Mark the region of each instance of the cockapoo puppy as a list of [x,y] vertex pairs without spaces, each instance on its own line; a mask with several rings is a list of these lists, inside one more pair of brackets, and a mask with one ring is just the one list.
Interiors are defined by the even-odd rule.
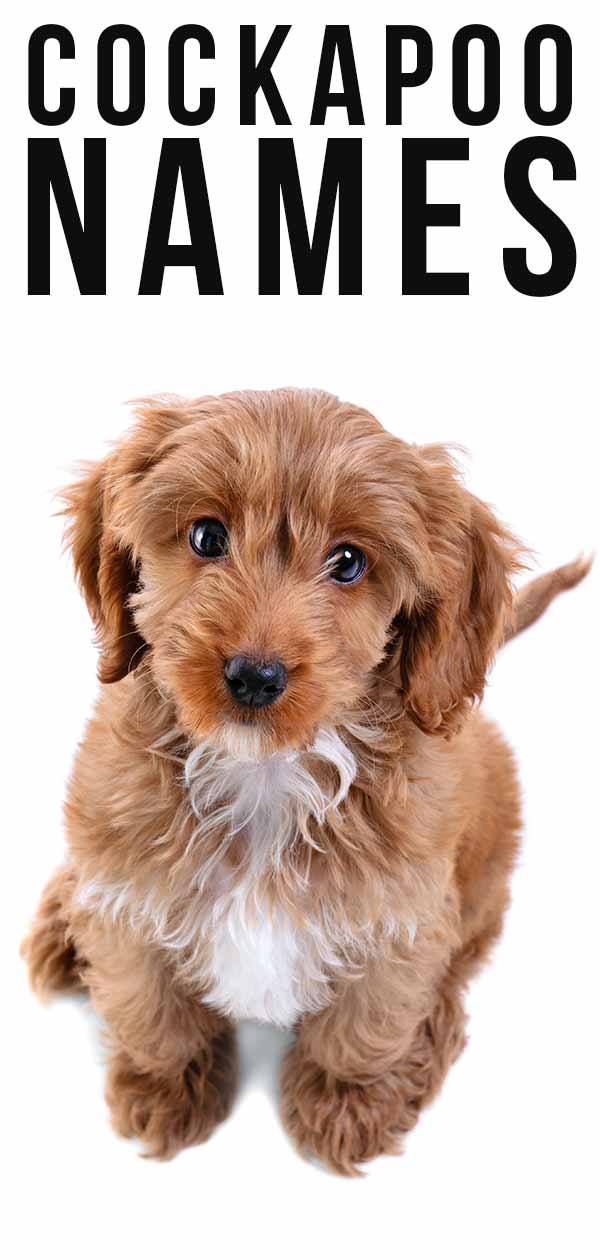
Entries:
[[101,647],[99,699],[76,758],[66,805],[68,859],[48,885],[24,948],[33,985],[41,993],[83,985],[106,1025],[110,1048],[107,1097],[117,1132],[140,1137],[148,1153],[162,1158],[206,1138],[230,1109],[235,1083],[234,1021],[251,1017],[295,1029],[282,1074],[283,1121],[299,1147],[344,1174],[382,1152],[395,1151],[465,1043],[464,987],[500,933],[519,836],[519,793],[512,755],[498,730],[477,708],[493,656],[502,641],[537,617],[557,591],[578,583],[590,565],[579,561],[529,583],[514,604],[511,583],[520,566],[518,544],[484,504],[465,490],[444,447],[410,445],[388,434],[372,415],[320,391],[283,389],[186,400],[166,396],[142,403],[131,433],[66,492],[68,540]]

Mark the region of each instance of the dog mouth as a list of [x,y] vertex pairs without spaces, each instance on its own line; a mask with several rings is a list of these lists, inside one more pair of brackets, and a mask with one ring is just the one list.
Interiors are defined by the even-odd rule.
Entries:
[[263,723],[252,722],[249,715],[241,718],[230,719],[222,723],[215,733],[215,742],[220,746],[222,750],[235,760],[246,762],[261,762],[279,751],[271,729]]

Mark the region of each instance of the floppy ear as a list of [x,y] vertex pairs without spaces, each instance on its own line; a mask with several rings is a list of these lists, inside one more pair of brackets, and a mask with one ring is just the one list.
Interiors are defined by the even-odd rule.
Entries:
[[129,596],[137,589],[137,574],[130,554],[120,546],[110,527],[108,482],[110,476],[111,456],[87,467],[83,478],[65,489],[61,494],[65,504],[64,514],[69,518],[66,534],[66,543],[71,549],[77,578],[95,626],[101,652],[97,675],[102,683],[111,683],[122,679],[140,659],[147,646],[135,627],[128,605]]
[[66,541],[72,552],[77,578],[95,625],[101,652],[98,670],[100,682],[107,683],[118,681],[139,663],[148,646],[137,629],[128,601],[138,586],[137,564],[114,523],[116,509],[125,492],[135,486],[166,452],[171,438],[190,418],[190,403],[173,395],[139,400],[135,408],[136,422],[113,452],[100,462],[84,466],[84,476],[63,491],[64,513],[68,518]]
[[[412,608],[400,612],[394,622],[396,637],[387,677],[395,669],[406,710],[423,732],[448,736],[458,729],[472,703],[482,696],[488,669],[510,623],[512,608],[512,576],[521,568],[518,542],[498,521],[491,510],[453,479],[455,496],[448,495],[448,464],[443,478],[445,485],[436,485],[436,478],[444,475],[439,466],[430,481],[428,498],[432,509],[428,524],[434,578],[429,589],[421,590]],[[438,488],[445,510],[434,504]]]

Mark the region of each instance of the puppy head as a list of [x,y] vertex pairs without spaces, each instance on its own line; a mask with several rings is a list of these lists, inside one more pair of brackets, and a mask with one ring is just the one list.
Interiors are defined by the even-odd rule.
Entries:
[[69,535],[79,579],[96,624],[101,648],[100,679],[114,683],[137,666],[145,651],[159,687],[171,696],[190,739],[209,738],[244,757],[311,743],[320,725],[337,725],[384,689],[396,688],[407,712],[424,731],[447,734],[455,728],[469,703],[482,693],[487,668],[502,635],[510,602],[510,577],[516,565],[516,546],[485,506],[466,492],[443,448],[414,448],[386,433],[371,415],[318,391],[277,390],[194,400],[158,399],[139,406],[137,424],[115,451],[66,492]]

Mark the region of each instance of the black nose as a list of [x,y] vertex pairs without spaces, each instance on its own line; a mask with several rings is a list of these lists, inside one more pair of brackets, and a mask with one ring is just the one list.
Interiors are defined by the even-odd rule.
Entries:
[[231,694],[238,703],[257,708],[271,704],[283,693],[287,684],[287,672],[282,662],[278,659],[260,660],[244,655],[239,655],[227,660],[224,669],[225,682]]

